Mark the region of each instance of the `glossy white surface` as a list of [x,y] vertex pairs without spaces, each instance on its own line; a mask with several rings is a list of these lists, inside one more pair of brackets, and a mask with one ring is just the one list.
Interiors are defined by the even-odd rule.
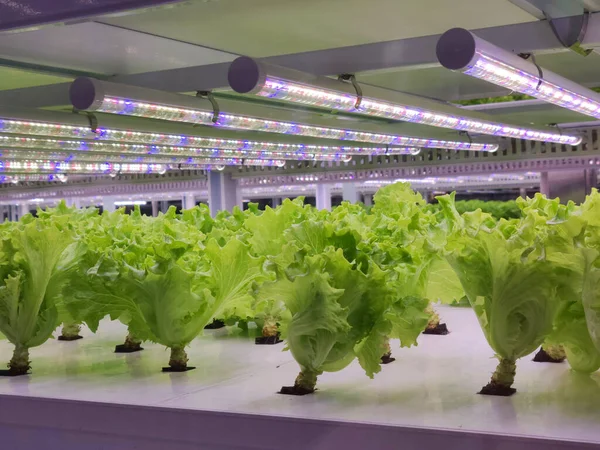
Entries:
[[[418,347],[410,349],[394,349],[395,362],[387,366],[372,380],[366,378],[357,363],[338,373],[325,374],[320,377],[316,394],[304,397],[290,397],[275,394],[281,386],[292,384],[298,369],[290,354],[282,351],[283,346],[255,346],[251,340],[224,336],[223,330],[209,333],[195,341],[189,350],[190,364],[198,367],[194,371],[175,374],[160,373],[160,368],[168,361],[168,353],[158,345],[144,344],[146,350],[137,354],[117,355],[112,353],[113,346],[122,340],[126,330],[117,323],[103,323],[96,337],[85,331],[85,339],[73,342],[51,341],[32,351],[33,376],[0,380],[0,394],[43,397],[165,407],[306,418],[506,434],[600,443],[600,376],[583,377],[571,372],[567,364],[540,364],[531,362],[531,356],[519,361],[516,380],[517,394],[510,398],[487,397],[474,394],[487,382],[496,362],[471,311],[467,309],[439,308],[452,333],[447,336],[422,336]],[[9,360],[11,346],[3,340],[0,344],[0,358]]]

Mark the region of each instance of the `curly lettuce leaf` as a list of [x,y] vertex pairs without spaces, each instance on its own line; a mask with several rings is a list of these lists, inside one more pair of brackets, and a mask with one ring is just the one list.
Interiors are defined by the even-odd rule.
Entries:
[[1,270],[3,279],[0,284],[0,330],[10,342],[18,346],[29,348],[41,345],[49,338],[59,322],[59,316],[56,304],[56,293],[61,291],[64,280],[60,273],[60,263],[75,263],[75,256],[67,250],[73,242],[73,234],[65,226],[65,221],[56,221],[49,219],[44,221],[38,220],[15,224],[4,230],[1,243],[3,253],[6,257]]

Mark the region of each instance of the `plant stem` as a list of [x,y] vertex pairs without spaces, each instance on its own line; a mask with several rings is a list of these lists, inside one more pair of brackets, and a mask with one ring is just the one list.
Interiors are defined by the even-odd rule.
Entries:
[[297,377],[295,381],[295,387],[299,387],[304,389],[308,391],[314,391],[317,382],[317,378],[318,374],[317,373],[305,370],[302,370]]
[[381,364],[388,364],[396,360],[392,357],[392,353],[391,348],[389,341],[389,337],[387,336],[386,335],[382,344],[382,351],[383,353],[381,357]]
[[169,365],[172,369],[178,370],[182,370],[187,368],[187,364],[188,360],[187,354],[183,346],[176,346],[171,348],[171,352],[170,356]]
[[139,348],[142,342],[141,340],[137,339],[133,333],[129,332],[125,339],[124,346],[129,349],[135,349]]
[[71,322],[73,323],[63,323],[62,332],[61,330],[61,335],[66,338],[73,338],[79,336],[79,333],[81,329],[81,327],[79,323]]
[[391,356],[391,348],[389,340],[389,337],[386,336],[382,346],[383,356]]
[[440,317],[431,304],[429,304],[426,309],[425,311],[430,317],[429,321],[427,325],[427,329],[436,329],[440,323]]
[[491,379],[491,384],[495,385],[499,385],[504,387],[509,388],[513,385],[516,372],[516,362],[512,360],[501,358],[499,363]]
[[558,345],[554,345],[543,343],[542,348],[552,359],[557,360],[563,360],[567,357],[566,356],[565,350],[563,346],[559,344]]
[[28,348],[20,345],[16,345],[13,354],[12,358],[8,365],[10,371],[18,375],[26,374],[30,370],[29,352]]
[[278,327],[277,323],[274,318],[270,317],[269,318],[265,318],[264,323],[262,329],[262,336],[265,337],[270,337],[277,336],[278,334]]

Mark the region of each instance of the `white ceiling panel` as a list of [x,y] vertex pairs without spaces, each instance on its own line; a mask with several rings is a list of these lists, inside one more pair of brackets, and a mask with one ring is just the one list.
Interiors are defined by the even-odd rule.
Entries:
[[536,20],[533,16],[506,0],[283,0],[220,0],[215,2],[193,2],[188,6],[110,19],[109,22],[125,27],[250,56],[259,57],[362,44],[442,33],[451,27],[479,28],[526,22]]
[[93,22],[65,26],[44,28],[34,31],[0,35],[0,58],[109,75],[123,75],[231,61],[236,56],[226,53],[190,44],[162,38],[109,25]]
[[71,78],[55,76],[37,73],[0,66],[0,91],[5,90],[25,88],[67,82],[71,80]]

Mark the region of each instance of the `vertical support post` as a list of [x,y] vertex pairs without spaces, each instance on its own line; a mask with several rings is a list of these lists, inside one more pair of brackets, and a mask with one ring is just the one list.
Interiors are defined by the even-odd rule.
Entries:
[[74,207],[78,209],[80,208],[80,199],[76,197],[70,197],[64,199],[67,206],[72,207]]
[[17,205],[9,205],[9,220],[14,222],[18,220],[17,211]]
[[158,216],[159,208],[159,202],[155,200],[152,200],[151,203],[152,211],[152,215],[153,217],[157,217]]
[[317,183],[316,188],[316,205],[317,209],[322,210],[322,209],[331,210],[332,205],[331,202],[331,185],[326,183]]
[[363,202],[365,206],[373,206],[373,194],[364,194],[363,197]]
[[585,172],[585,192],[586,196],[590,194],[593,188],[597,188],[598,184],[598,169],[586,169]]
[[26,203],[23,203],[19,204],[19,216],[18,214],[19,219],[23,217],[25,215],[29,213],[29,205]]
[[168,201],[164,200],[166,201],[160,201],[159,204],[160,208],[160,212],[161,212],[164,214],[168,211],[169,207]]
[[281,205],[282,203],[282,198],[280,197],[273,197],[272,200],[272,208],[275,208]]
[[548,197],[550,196],[549,177],[549,173],[547,172],[541,172],[540,177],[540,193]]
[[111,196],[107,196],[102,198],[103,211],[114,212],[116,209],[115,202],[115,198]]
[[527,189],[525,187],[521,187],[519,191],[520,193],[520,197],[524,199],[527,198]]
[[577,170],[563,170],[548,172],[542,172],[541,177],[540,192],[550,198],[560,197],[561,202],[565,203],[570,200],[576,203],[582,203],[585,199],[586,195],[590,194],[592,188],[596,187],[598,175],[596,169],[581,169]]
[[232,210],[234,206],[238,206],[241,209],[243,209],[243,205],[244,201],[242,193],[240,189],[237,189],[237,182],[235,182],[235,202],[232,207],[231,205],[231,210]]
[[352,203],[357,203],[359,198],[357,188],[355,183],[342,183],[342,196],[343,200]]
[[192,193],[185,193],[182,199],[182,208],[183,210],[187,209],[191,209],[195,207],[196,205],[196,199],[194,194]]
[[240,195],[238,195],[237,182],[236,180],[232,178],[231,174],[226,172],[210,171],[208,177],[209,184],[208,182],[209,205],[211,216],[215,216],[220,210],[232,211],[235,205],[236,206],[242,207],[242,200]]

